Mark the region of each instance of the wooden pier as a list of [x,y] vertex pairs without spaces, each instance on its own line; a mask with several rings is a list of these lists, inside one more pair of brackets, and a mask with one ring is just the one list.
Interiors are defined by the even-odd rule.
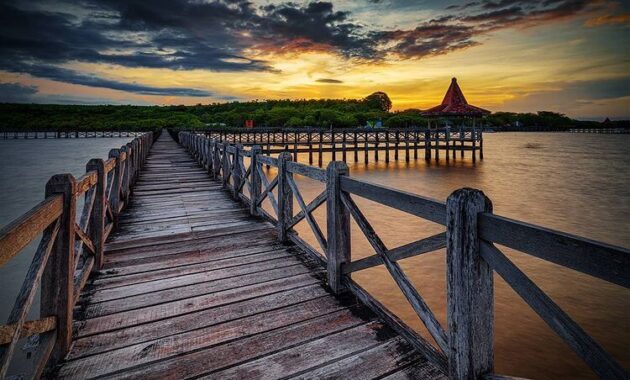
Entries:
[[389,129],[381,128],[323,129],[306,128],[294,129],[283,128],[267,129],[263,128],[249,129],[209,129],[196,133],[219,142],[242,145],[248,147],[255,145],[261,146],[262,153],[267,155],[280,153],[284,151],[291,152],[294,161],[298,161],[298,154],[307,154],[309,164],[314,164],[314,155],[316,155],[319,168],[323,166],[323,153],[330,153],[333,160],[358,162],[362,161],[367,164],[370,160],[388,162],[402,160],[409,161],[418,159],[420,154],[426,160],[440,160],[440,154],[447,161],[465,158],[466,153],[470,155],[474,162],[478,157],[483,160],[483,133],[481,129],[460,127],[436,129],[416,128]]
[[[0,265],[5,264],[43,231],[42,239],[7,324],[0,327],[0,378],[6,375],[20,338],[40,337],[31,355],[32,369],[23,377],[88,378],[198,378],[271,379],[275,378],[498,379],[493,367],[493,272],[497,272],[602,379],[626,379],[629,374],[496,247],[496,243],[624,287],[630,287],[630,250],[597,242],[494,215],[490,201],[479,190],[459,189],[443,202],[351,178],[344,162],[332,161],[325,170],[295,162],[287,151],[275,157],[262,154],[260,145],[246,148],[183,132],[177,136],[180,146],[165,132],[153,144],[154,134],[147,134],[110,153],[110,160],[90,160],[85,176],[56,175],[48,183],[46,200],[0,231]],[[385,246],[355,201],[358,196],[445,226],[444,232],[393,249]],[[448,324],[443,328],[397,261],[446,247]],[[383,264],[433,338],[433,345],[407,326],[351,278],[353,272]],[[359,259],[352,256],[350,226],[352,217],[377,254]],[[326,184],[324,192],[306,203],[293,176],[304,176]],[[292,228],[298,223],[307,223],[317,238],[318,247],[309,246]],[[39,319],[26,320],[40,281],[42,292]],[[323,232],[311,212],[325,206],[327,231]],[[77,211],[77,198],[84,197],[82,210]],[[266,164],[276,169],[265,173]]]
[[86,138],[118,138],[137,137],[147,133],[144,131],[82,131],[77,130],[73,131],[0,131],[0,138],[5,140],[12,139],[63,139]]

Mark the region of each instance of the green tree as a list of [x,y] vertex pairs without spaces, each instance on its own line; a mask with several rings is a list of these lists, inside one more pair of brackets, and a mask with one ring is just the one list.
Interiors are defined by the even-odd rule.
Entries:
[[364,100],[370,109],[379,109],[385,112],[389,112],[392,106],[392,102],[386,93],[378,91],[380,92],[375,92],[365,98]]

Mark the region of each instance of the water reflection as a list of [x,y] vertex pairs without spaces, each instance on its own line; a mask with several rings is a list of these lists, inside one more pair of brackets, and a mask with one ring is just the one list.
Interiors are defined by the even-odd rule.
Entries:
[[[399,161],[371,162],[364,166],[362,154],[358,163],[349,162],[351,175],[376,183],[441,200],[458,188],[467,186],[482,189],[493,202],[495,213],[626,247],[630,246],[630,196],[627,191],[630,172],[630,136],[533,133],[485,135],[485,160],[472,163],[470,157],[455,160],[425,163],[424,159],[405,162],[402,152]],[[630,353],[626,349],[630,339],[630,299],[628,290],[523,254],[501,247],[511,260],[535,282],[598,342],[626,367],[630,368]],[[495,275],[495,339],[497,372],[532,378],[592,378],[596,377],[512,290],[501,278]],[[443,227],[356,197],[356,201],[389,249],[444,231]],[[402,267],[435,313],[442,326],[446,326],[445,251],[441,250],[401,261]],[[427,332],[385,269],[378,267],[353,274],[355,279],[398,315],[428,338]],[[353,259],[375,254],[353,221],[352,233]],[[321,192],[322,186],[309,179],[299,178],[300,187],[307,202]],[[303,222],[296,227],[302,236],[313,246],[317,244],[307,225]],[[324,209],[320,208],[313,213],[323,231],[326,227]],[[305,155],[299,161],[306,162],[309,158]]]

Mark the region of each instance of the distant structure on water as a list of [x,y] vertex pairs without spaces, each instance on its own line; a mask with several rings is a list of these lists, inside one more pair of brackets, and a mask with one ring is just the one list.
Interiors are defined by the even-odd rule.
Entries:
[[[472,118],[473,126],[475,126],[476,119],[490,114],[491,112],[485,109],[468,104],[468,103],[462,91],[457,82],[457,80],[454,76],[441,104],[423,111],[422,115],[435,120],[435,125],[437,128],[437,119],[446,117],[467,118]],[[431,119],[429,122],[429,128],[431,125]]]

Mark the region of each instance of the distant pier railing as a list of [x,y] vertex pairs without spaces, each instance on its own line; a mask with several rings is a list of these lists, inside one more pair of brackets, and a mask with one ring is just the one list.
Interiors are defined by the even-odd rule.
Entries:
[[8,140],[9,139],[58,139],[81,138],[117,138],[138,137],[148,132],[144,131],[81,131],[78,130],[74,131],[0,131],[0,139]]
[[[179,140],[211,175],[222,183],[235,199],[248,205],[251,215],[263,217],[276,226],[279,241],[295,243],[319,261],[327,270],[328,284],[334,293],[350,291],[453,379],[506,378],[494,374],[494,296],[493,273],[499,274],[516,292],[583,361],[599,376],[606,379],[628,379],[627,371],[618,363],[512,262],[495,244],[516,250],[626,288],[630,288],[630,250],[510,219],[493,214],[491,201],[479,190],[465,188],[455,191],[444,202],[352,178],[345,162],[331,161],[326,170],[295,162],[290,152],[281,152],[278,157],[263,154],[262,146],[255,145],[249,148],[181,131]],[[446,231],[396,248],[387,247],[354,200],[359,197],[444,226]],[[434,251],[446,247],[447,309],[447,328],[443,327],[398,263],[402,259]],[[437,348],[429,344],[351,278],[351,273],[383,264],[436,342]],[[352,255],[350,225],[352,218],[377,254],[355,260]],[[325,190],[306,204],[294,175],[300,175],[325,184]],[[301,221],[306,221],[317,241],[317,247],[311,246],[292,229]],[[324,204],[326,208],[326,235],[321,230],[312,213]],[[269,180],[263,169],[264,164],[276,168],[276,176]],[[268,213],[262,206],[267,201],[273,214]],[[294,214],[294,203],[300,211]]]
[[[128,202],[131,186],[135,181],[154,140],[154,133],[148,132],[137,137],[119,149],[111,149],[108,160],[92,159],[86,164],[86,173],[78,179],[69,174],[54,175],[47,183],[45,200],[0,230],[0,268],[17,255],[31,242],[41,234],[41,239],[14,305],[9,315],[6,325],[0,325],[0,380],[5,378],[18,342],[22,338],[39,335],[39,342],[32,357],[34,364],[30,377],[38,379],[46,365],[53,365],[64,357],[70,348],[73,338],[72,330],[73,310],[92,270],[101,268],[103,261],[103,247],[105,241],[116,225],[118,216]],[[26,320],[38,289],[41,289],[39,319]],[[84,199],[82,209],[78,209],[80,197]]]
[[323,153],[330,153],[333,161],[339,159],[345,162],[350,155],[356,163],[363,155],[363,162],[368,164],[371,151],[374,161],[384,160],[387,164],[392,159],[398,162],[401,152],[404,152],[404,161],[409,162],[413,153],[413,159],[418,159],[418,155],[423,153],[426,160],[439,160],[441,153],[447,161],[465,157],[465,152],[469,152],[474,162],[478,157],[483,160],[483,132],[479,128],[463,128],[437,129],[415,128],[390,129],[380,128],[326,129],[304,128],[298,129],[276,128],[236,129],[210,129],[193,132],[218,141],[246,146],[260,145],[263,153],[268,155],[288,151],[293,155],[294,161],[298,161],[298,154],[307,154],[309,164],[314,164],[314,156],[316,152],[319,167],[323,166]]

